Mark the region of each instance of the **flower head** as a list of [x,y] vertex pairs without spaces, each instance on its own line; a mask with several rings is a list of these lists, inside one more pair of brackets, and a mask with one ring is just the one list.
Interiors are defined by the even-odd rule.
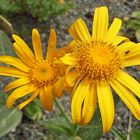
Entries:
[[[18,78],[14,81],[10,83],[5,87],[5,92],[9,91],[13,89],[15,89],[8,98],[7,101],[7,107],[9,107],[13,106],[14,102],[18,99],[28,94],[32,95],[25,101],[18,106],[20,110],[21,109],[26,105],[30,103],[35,97],[39,96],[40,99],[43,107],[47,110],[51,111],[53,108],[53,101],[55,93],[58,97],[62,96],[62,82],[63,80],[61,79],[59,70],[58,61],[56,57],[56,34],[54,29],[51,29],[50,34],[50,38],[49,38],[47,51],[45,60],[43,57],[42,46],[39,33],[37,29],[33,29],[32,32],[32,41],[34,53],[31,50],[28,46],[19,36],[15,35],[13,35],[13,37],[15,41],[13,44],[14,51],[15,51],[18,57],[8,56],[1,56],[0,58],[0,62],[2,62],[10,65],[12,66],[0,66],[0,75],[11,76]],[[58,85],[59,87],[59,93],[58,90]]]
[[116,17],[108,29],[108,11],[107,7],[100,7],[95,9],[94,19],[93,23],[92,32],[91,36],[89,32],[84,21],[80,18],[75,21],[71,26],[69,30],[74,39],[73,51],[71,53],[67,53],[64,57],[60,58],[63,63],[68,65],[67,71],[65,77],[65,82],[70,86],[74,87],[73,90],[71,105],[72,117],[74,123],[87,124],[91,120],[96,108],[97,99],[98,101],[102,119],[103,127],[103,132],[108,132],[112,125],[114,118],[114,103],[111,88],[115,90],[115,91],[120,97],[138,120],[140,120],[140,106],[138,102],[135,97],[135,95],[140,97],[140,84],[133,78],[124,71],[124,67],[136,65],[140,64],[140,47],[139,45],[129,41],[128,39],[122,36],[117,35],[120,29],[122,21]]

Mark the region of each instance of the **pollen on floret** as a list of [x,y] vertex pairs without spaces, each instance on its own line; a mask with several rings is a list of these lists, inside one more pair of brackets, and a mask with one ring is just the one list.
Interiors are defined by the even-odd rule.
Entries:
[[37,86],[40,87],[48,86],[49,84],[52,85],[55,81],[57,75],[55,74],[57,73],[56,70],[55,64],[54,66],[50,61],[46,60],[46,61],[41,62],[43,63],[37,63],[33,69],[31,69],[31,72],[30,70],[29,75],[31,82],[32,83]]
[[88,77],[91,81],[100,80],[108,80],[114,76],[118,70],[123,68],[122,65],[122,61],[121,57],[117,51],[116,52],[115,46],[106,42],[95,40],[90,43],[86,42],[77,42],[77,46],[76,46],[74,51],[73,52],[74,57],[76,57],[77,63],[76,68],[80,73],[83,77]]

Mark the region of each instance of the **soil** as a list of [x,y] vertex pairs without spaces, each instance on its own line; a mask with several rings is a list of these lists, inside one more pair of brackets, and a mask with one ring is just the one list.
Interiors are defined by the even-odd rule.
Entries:
[[[46,40],[48,40],[49,31],[51,27],[55,28],[57,33],[58,47],[60,47],[64,46],[69,42],[72,40],[72,39],[68,32],[68,28],[74,20],[75,20],[80,17],[85,20],[85,21],[88,26],[90,31],[92,26],[93,12],[96,7],[102,6],[106,5],[109,9],[109,13],[110,21],[112,21],[114,17],[118,17],[122,19],[126,19],[125,18],[130,16],[133,11],[135,11],[140,10],[140,1],[138,0],[75,0],[76,6],[72,9],[68,10],[65,14],[54,17],[49,17],[49,21],[41,23],[37,23],[36,19],[22,15],[23,16],[14,17],[11,21],[14,27],[18,32],[20,27],[21,29],[23,22],[27,28],[28,32],[25,34],[23,36],[26,41],[29,42],[31,41],[31,30],[35,27],[39,29],[43,43],[44,49],[46,45],[47,45]],[[5,136],[1,138],[0,139],[3,140],[53,140],[52,138],[47,136],[48,132],[45,128],[43,128],[39,125],[30,120],[25,117],[23,117],[23,121],[22,122],[17,128],[13,130]],[[120,101],[116,108],[116,112],[115,119],[113,127],[117,128],[121,133],[127,134],[128,129],[129,117],[131,116],[129,111],[121,100]],[[107,133],[109,134],[104,134],[100,140],[116,140],[111,132]],[[140,128],[140,124],[132,115],[132,127],[136,127]],[[135,71],[135,75],[133,74],[140,82],[140,75],[134,67],[133,69],[129,69],[130,74]],[[65,105],[66,108],[70,109],[69,106],[69,95],[67,95],[63,101]],[[56,110],[56,108],[52,113],[44,112],[43,117],[44,118],[50,118]],[[21,20],[19,19],[17,21],[17,18],[22,18]],[[122,31],[124,27],[123,26]]]

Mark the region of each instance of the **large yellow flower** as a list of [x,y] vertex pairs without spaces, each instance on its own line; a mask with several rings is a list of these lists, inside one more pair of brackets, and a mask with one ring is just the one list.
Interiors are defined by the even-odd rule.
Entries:
[[58,61],[56,57],[56,34],[54,29],[51,29],[50,33],[50,37],[48,43],[48,47],[45,60],[43,58],[42,45],[39,33],[37,29],[33,29],[32,32],[32,42],[33,46],[34,54],[24,41],[18,36],[17,35],[13,35],[13,37],[15,41],[13,45],[14,50],[19,58],[11,56],[1,56],[0,58],[0,62],[2,62],[10,65],[12,66],[0,66],[0,75],[11,76],[18,78],[14,81],[10,83],[5,87],[5,92],[9,91],[13,89],[15,89],[8,98],[7,101],[7,107],[9,107],[13,106],[14,102],[18,99],[28,94],[30,94],[30,98],[29,98],[18,106],[20,110],[21,109],[26,105],[30,103],[33,99],[39,95],[42,105],[46,110],[51,111],[53,108],[53,102],[54,98],[53,93],[60,97],[61,95],[62,97],[62,84],[63,80],[60,76],[59,65]]
[[74,86],[73,91],[71,104],[72,118],[74,123],[87,124],[91,119],[95,111],[97,98],[101,114],[103,126],[103,131],[108,132],[112,125],[114,118],[114,103],[111,88],[117,93],[131,111],[136,118],[140,121],[140,105],[136,99],[134,95],[140,97],[140,84],[133,78],[127,74],[124,70],[124,68],[129,66],[136,65],[140,64],[140,45],[129,41],[127,38],[121,36],[117,36],[121,26],[122,21],[116,17],[113,22],[108,29],[108,11],[107,7],[100,7],[95,9],[94,19],[92,31],[92,35],[90,35],[85,23],[81,18],[77,19],[71,26],[69,30],[70,33],[73,37],[75,42],[73,48],[73,52],[67,54],[60,59],[63,63],[68,65],[67,71],[65,77],[66,83],[70,86]]

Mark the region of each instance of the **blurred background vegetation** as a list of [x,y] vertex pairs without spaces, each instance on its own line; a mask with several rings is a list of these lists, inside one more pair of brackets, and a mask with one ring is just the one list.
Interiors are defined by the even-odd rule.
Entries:
[[[9,55],[14,55],[13,51],[9,48],[12,46],[12,40],[11,36],[14,32],[20,36],[31,46],[31,34],[32,28],[38,28],[41,34],[42,43],[45,51],[49,33],[50,28],[55,28],[57,32],[58,46],[59,47],[65,46],[72,39],[68,32],[68,28],[73,21],[80,17],[84,19],[91,32],[93,13],[95,7],[106,5],[109,9],[110,24],[114,17],[120,17],[123,21],[123,25],[120,34],[128,37],[132,40],[136,42],[140,42],[140,0],[72,0],[0,0],[0,55],[8,54]],[[39,100],[37,99],[26,107],[20,112],[15,106],[10,110],[5,107],[5,102],[8,95],[4,93],[3,88],[11,79],[0,76],[0,139],[3,140],[82,140],[140,140],[140,123],[135,119],[117,96],[114,96],[116,104],[116,112],[114,124],[109,134],[102,134],[102,127],[100,114],[98,107],[92,121],[88,126],[69,125],[62,117],[63,116],[55,106],[53,112],[45,112],[41,107]],[[62,102],[68,114],[70,115],[70,96],[66,93],[62,100]],[[140,82],[140,73],[135,67],[131,69],[128,69],[129,73],[135,77]]]

